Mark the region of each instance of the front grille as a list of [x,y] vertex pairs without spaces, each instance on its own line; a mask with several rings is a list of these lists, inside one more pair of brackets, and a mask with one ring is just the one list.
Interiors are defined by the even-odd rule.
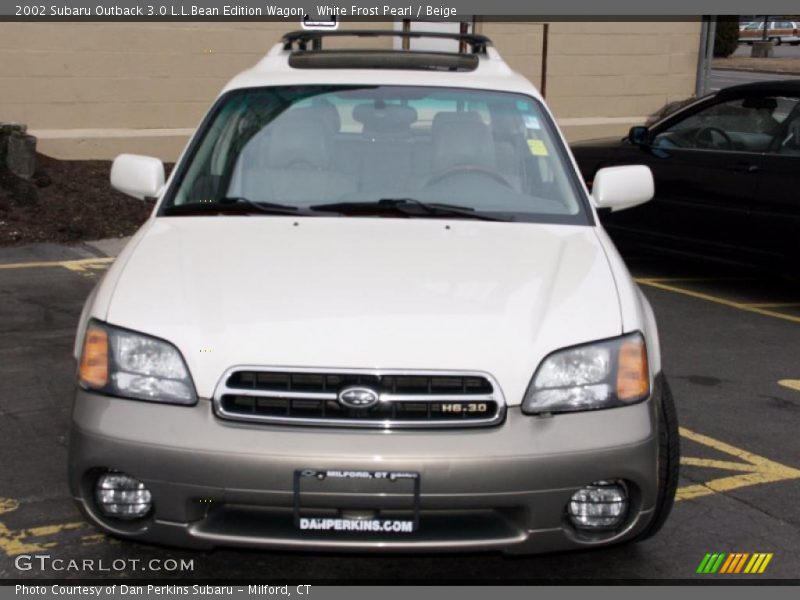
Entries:
[[[347,426],[385,428],[442,427],[469,427],[493,425],[502,421],[505,413],[505,403],[498,386],[489,375],[471,372],[421,372],[292,370],[248,367],[231,369],[224,377],[215,394],[214,403],[217,415],[225,419],[301,425]],[[375,392],[380,400],[372,407],[349,408],[339,400],[339,393],[350,388],[365,388]]]

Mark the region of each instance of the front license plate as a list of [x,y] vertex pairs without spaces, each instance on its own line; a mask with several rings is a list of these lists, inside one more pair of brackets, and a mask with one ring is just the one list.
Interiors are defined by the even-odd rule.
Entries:
[[[420,489],[420,477],[417,472],[299,469],[294,472],[293,499],[294,523],[299,529],[314,532],[356,532],[394,534],[412,533],[419,528]],[[379,497],[386,495],[403,498],[404,510],[399,512],[404,515],[411,513],[410,518],[398,517],[348,517],[346,512],[337,517],[317,515],[303,506],[303,495],[314,494],[361,494]]]

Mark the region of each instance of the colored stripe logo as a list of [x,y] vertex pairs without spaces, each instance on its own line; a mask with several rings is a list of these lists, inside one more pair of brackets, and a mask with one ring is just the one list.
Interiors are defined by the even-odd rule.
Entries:
[[773,553],[707,553],[698,567],[696,573],[701,574],[762,574],[766,569],[773,556]]

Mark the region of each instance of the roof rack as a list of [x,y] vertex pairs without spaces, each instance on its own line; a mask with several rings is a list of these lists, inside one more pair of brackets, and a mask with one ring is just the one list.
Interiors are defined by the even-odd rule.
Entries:
[[380,30],[346,30],[338,31],[298,30],[284,35],[282,39],[284,50],[291,51],[295,50],[306,51],[310,42],[312,50],[322,50],[322,39],[333,37],[377,37],[424,38],[452,39],[470,47],[472,54],[486,54],[486,48],[492,42],[488,37],[478,34],[432,32],[410,31]]

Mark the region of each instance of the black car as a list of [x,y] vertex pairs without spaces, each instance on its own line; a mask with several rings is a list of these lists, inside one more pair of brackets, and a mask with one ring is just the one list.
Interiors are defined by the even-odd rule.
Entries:
[[631,243],[679,253],[696,254],[728,260],[784,267],[800,258],[800,84],[799,80],[763,82],[726,88],[696,101],[648,126],[633,127],[626,138],[601,139],[576,143],[571,147],[589,186],[598,169],[612,165],[645,164],[651,168],[655,181],[655,196],[652,201],[628,211],[600,216],[611,236],[623,247]]

